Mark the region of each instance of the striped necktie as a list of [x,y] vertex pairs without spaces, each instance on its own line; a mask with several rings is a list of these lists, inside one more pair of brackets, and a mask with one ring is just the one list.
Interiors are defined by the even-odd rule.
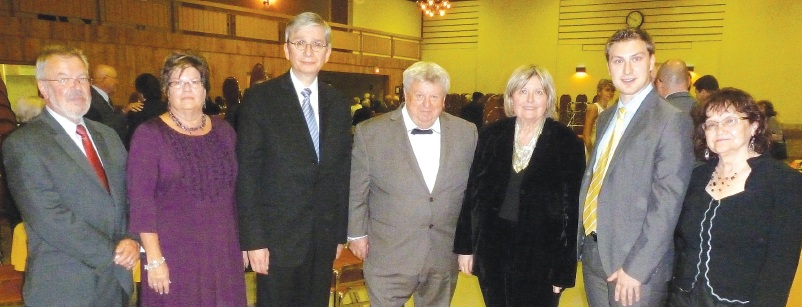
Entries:
[[593,173],[591,182],[585,199],[583,213],[583,225],[585,229],[585,234],[588,235],[595,231],[597,227],[597,212],[598,198],[608,165],[623,132],[624,128],[624,121],[626,110],[624,107],[618,109],[615,125],[611,136],[602,153],[596,163],[597,166]]
[[304,88],[301,93],[304,99],[303,100],[302,107],[304,115],[309,131],[312,140],[314,145],[316,154],[318,158],[318,162],[320,160],[319,143],[319,133],[318,126],[313,109],[312,110],[310,94],[311,96],[311,90],[308,88]]

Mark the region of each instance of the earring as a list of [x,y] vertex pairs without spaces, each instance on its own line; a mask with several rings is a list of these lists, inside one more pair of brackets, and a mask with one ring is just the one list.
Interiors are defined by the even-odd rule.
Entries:
[[704,156],[705,160],[709,160],[710,156],[710,153],[708,148],[706,148],[704,154]]
[[755,150],[754,139],[755,139],[753,135],[750,139],[749,147],[749,151],[754,152],[755,152]]

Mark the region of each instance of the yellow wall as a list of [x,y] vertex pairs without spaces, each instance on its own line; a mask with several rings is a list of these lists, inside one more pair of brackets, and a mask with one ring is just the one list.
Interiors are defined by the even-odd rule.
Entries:
[[352,0],[352,26],[357,27],[370,29],[402,35],[416,37],[421,37],[421,13],[415,3],[405,0]]
[[[422,50],[422,59],[444,64],[454,80],[451,92],[461,93],[477,91],[498,93],[502,91],[507,79],[515,67],[529,63],[544,65],[554,76],[558,94],[569,94],[573,97],[582,93],[592,98],[595,93],[595,86],[600,78],[609,78],[601,45],[558,45],[560,14],[559,1],[499,0],[480,0],[479,39],[476,56],[463,50]],[[733,86],[746,90],[758,99],[768,99],[773,101],[782,121],[787,124],[802,124],[802,104],[798,103],[802,96],[799,91],[802,86],[802,78],[794,74],[800,69],[798,64],[802,48],[802,2],[797,0],[762,1],[758,0],[726,0],[721,40],[672,45],[670,50],[657,44],[656,58],[658,63],[677,57],[695,66],[696,77],[707,74],[715,75],[722,86]],[[577,65],[587,66],[587,76],[583,78],[574,77]],[[645,3],[631,3],[632,9],[636,9]],[[644,29],[649,29],[649,14]]]

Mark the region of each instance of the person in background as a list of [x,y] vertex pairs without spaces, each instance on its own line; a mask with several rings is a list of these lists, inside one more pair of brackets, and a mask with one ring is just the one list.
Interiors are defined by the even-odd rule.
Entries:
[[747,93],[735,88],[725,88],[708,96],[703,107],[704,118],[694,131],[695,151],[707,160],[705,164],[694,169],[675,234],[676,256],[669,306],[705,307],[710,306],[785,306],[797,267],[802,246],[802,187],[802,175],[784,163],[771,158],[768,154],[770,134],[765,116]]
[[556,112],[556,94],[552,77],[543,67],[528,64],[515,70],[507,83],[504,100],[506,113],[508,117],[486,127],[480,134],[457,227],[454,248],[461,272],[478,275],[486,306],[558,306],[561,291],[575,285],[577,263],[576,258],[576,239],[579,189],[585,165],[585,153],[583,144],[572,130],[552,118]]
[[481,130],[484,122],[483,115],[484,108],[484,104],[479,101],[484,95],[480,92],[474,92],[471,96],[471,101],[461,109],[460,113],[460,117],[468,121],[473,123],[477,128],[477,130]]
[[224,80],[222,87],[223,97],[227,106],[224,118],[235,130],[237,130],[239,111],[242,95],[237,78],[229,77]]
[[710,75],[705,75],[696,80],[693,84],[695,90],[697,102],[701,104],[704,104],[706,98],[714,92],[719,90],[719,84],[717,80],[714,76]]
[[592,104],[587,106],[586,110],[585,121],[583,128],[583,141],[588,152],[592,151],[596,138],[596,122],[599,114],[606,109],[608,105],[615,95],[615,87],[610,79],[601,79],[597,85],[597,95],[598,99]]
[[601,113],[597,121],[599,137],[590,156],[580,192],[579,250],[583,264],[583,279],[590,306],[660,306],[664,304],[671,275],[674,256],[672,234],[679,216],[694,160],[691,141],[692,123],[687,113],[664,101],[653,87],[650,72],[654,70],[655,46],[648,33],[638,28],[626,28],[618,31],[611,36],[605,48],[608,69],[613,83],[620,94],[618,103]]
[[769,139],[771,144],[768,151],[769,155],[779,160],[784,160],[788,159],[787,146],[784,136],[782,123],[777,118],[777,114],[772,103],[767,100],[762,100],[756,103],[761,112],[766,116],[767,126],[770,137]]
[[457,281],[456,255],[452,252],[456,223],[464,194],[477,137],[475,125],[443,111],[450,83],[449,74],[440,66],[431,62],[416,62],[404,71],[403,80],[406,103],[403,108],[377,117],[357,125],[353,144],[348,237],[353,254],[364,261],[364,273],[371,304],[375,306],[401,306],[414,294],[416,306],[446,307],[450,305]]
[[38,96],[30,96],[26,97],[21,97],[14,106],[13,110],[16,116],[19,127],[26,124],[41,113],[45,106],[45,102],[44,99]]
[[246,258],[239,246],[235,200],[235,181],[237,172],[235,132],[225,120],[203,114],[203,108],[209,85],[209,68],[204,58],[189,52],[172,54],[166,58],[162,71],[162,88],[168,100],[166,112],[141,124],[132,137],[128,165],[128,198],[130,202],[130,231],[140,234],[145,253],[141,257],[143,271],[140,301],[142,306],[247,306],[243,271]]
[[689,93],[691,81],[691,75],[684,61],[677,59],[671,59],[662,64],[658,70],[655,81],[655,87],[659,94],[670,103],[686,112],[690,115],[692,110],[697,104],[696,100]]
[[[160,83],[158,78],[152,74],[148,73],[145,73],[138,76],[135,80],[135,89],[142,94],[145,99],[141,111],[128,114],[128,124],[129,122],[128,133],[129,137],[125,139],[130,140],[131,138],[140,124],[148,120],[159,116],[167,111],[166,103],[162,99],[162,92]],[[128,147],[127,142],[125,147]]]
[[353,118],[356,111],[362,108],[361,99],[360,101],[359,97],[353,97],[352,102],[350,107],[351,113],[351,117]]
[[347,218],[351,141],[349,103],[343,94],[317,77],[332,52],[331,27],[317,14],[305,11],[291,19],[285,29],[284,54],[292,68],[285,74],[251,87],[244,96],[240,111],[237,144],[239,171],[237,183],[237,201],[242,250],[247,251],[251,266],[256,275],[257,306],[327,306],[329,302],[333,260],[339,256],[347,240]]
[[110,127],[116,131],[124,144],[128,144],[128,124],[126,116],[130,111],[141,111],[143,107],[142,103],[126,104],[124,108],[118,108],[111,102],[111,96],[116,92],[118,83],[117,74],[116,70],[112,66],[101,64],[96,66],[92,76],[92,80],[93,84],[91,88],[92,96],[92,100],[90,108],[85,117],[92,120],[98,121]]
[[88,59],[75,47],[48,46],[41,51],[36,61],[37,86],[46,103],[46,109],[37,117],[7,137],[3,143],[3,160],[11,193],[22,214],[28,239],[27,271],[22,295],[27,306],[127,306],[133,287],[132,269],[138,256],[140,247],[137,236],[128,232],[128,204],[126,196],[125,164],[127,153],[117,133],[106,125],[83,118],[90,107],[91,97]]

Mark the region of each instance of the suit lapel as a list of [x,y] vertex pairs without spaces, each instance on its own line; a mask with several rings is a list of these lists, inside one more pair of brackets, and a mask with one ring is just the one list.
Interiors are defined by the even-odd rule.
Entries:
[[447,159],[455,141],[453,137],[447,137],[452,133],[449,120],[446,116],[440,115],[440,122],[441,133],[440,138],[440,148],[439,165],[435,183],[432,193],[436,192],[446,181],[445,177],[448,176],[448,161],[451,159]]
[[[288,113],[295,120],[287,120],[290,122],[290,126],[293,126],[292,121],[299,125],[297,130],[292,130],[292,127],[288,127],[293,131],[300,131],[302,136],[306,141],[308,153],[311,157],[315,157],[316,155],[314,147],[306,120],[301,106],[301,102],[298,97],[293,83],[289,71],[281,76],[282,79],[281,84],[282,88],[285,89],[286,99],[282,99],[282,101],[286,101],[290,104],[286,106]],[[320,109],[320,105],[324,105],[322,94],[318,90],[319,100],[319,130],[319,141],[321,145],[321,158],[322,156],[322,139],[322,123],[324,118]]]
[[[45,110],[42,117],[45,123],[49,125],[52,133],[52,135],[56,142],[84,173],[84,175],[92,177],[97,184],[98,187],[105,190],[93,168],[89,164],[87,158],[81,150],[60,124]],[[93,129],[90,129],[93,138],[97,140],[100,134]],[[108,152],[105,157],[101,156],[101,159],[108,159]],[[99,147],[97,143],[95,147]]]

